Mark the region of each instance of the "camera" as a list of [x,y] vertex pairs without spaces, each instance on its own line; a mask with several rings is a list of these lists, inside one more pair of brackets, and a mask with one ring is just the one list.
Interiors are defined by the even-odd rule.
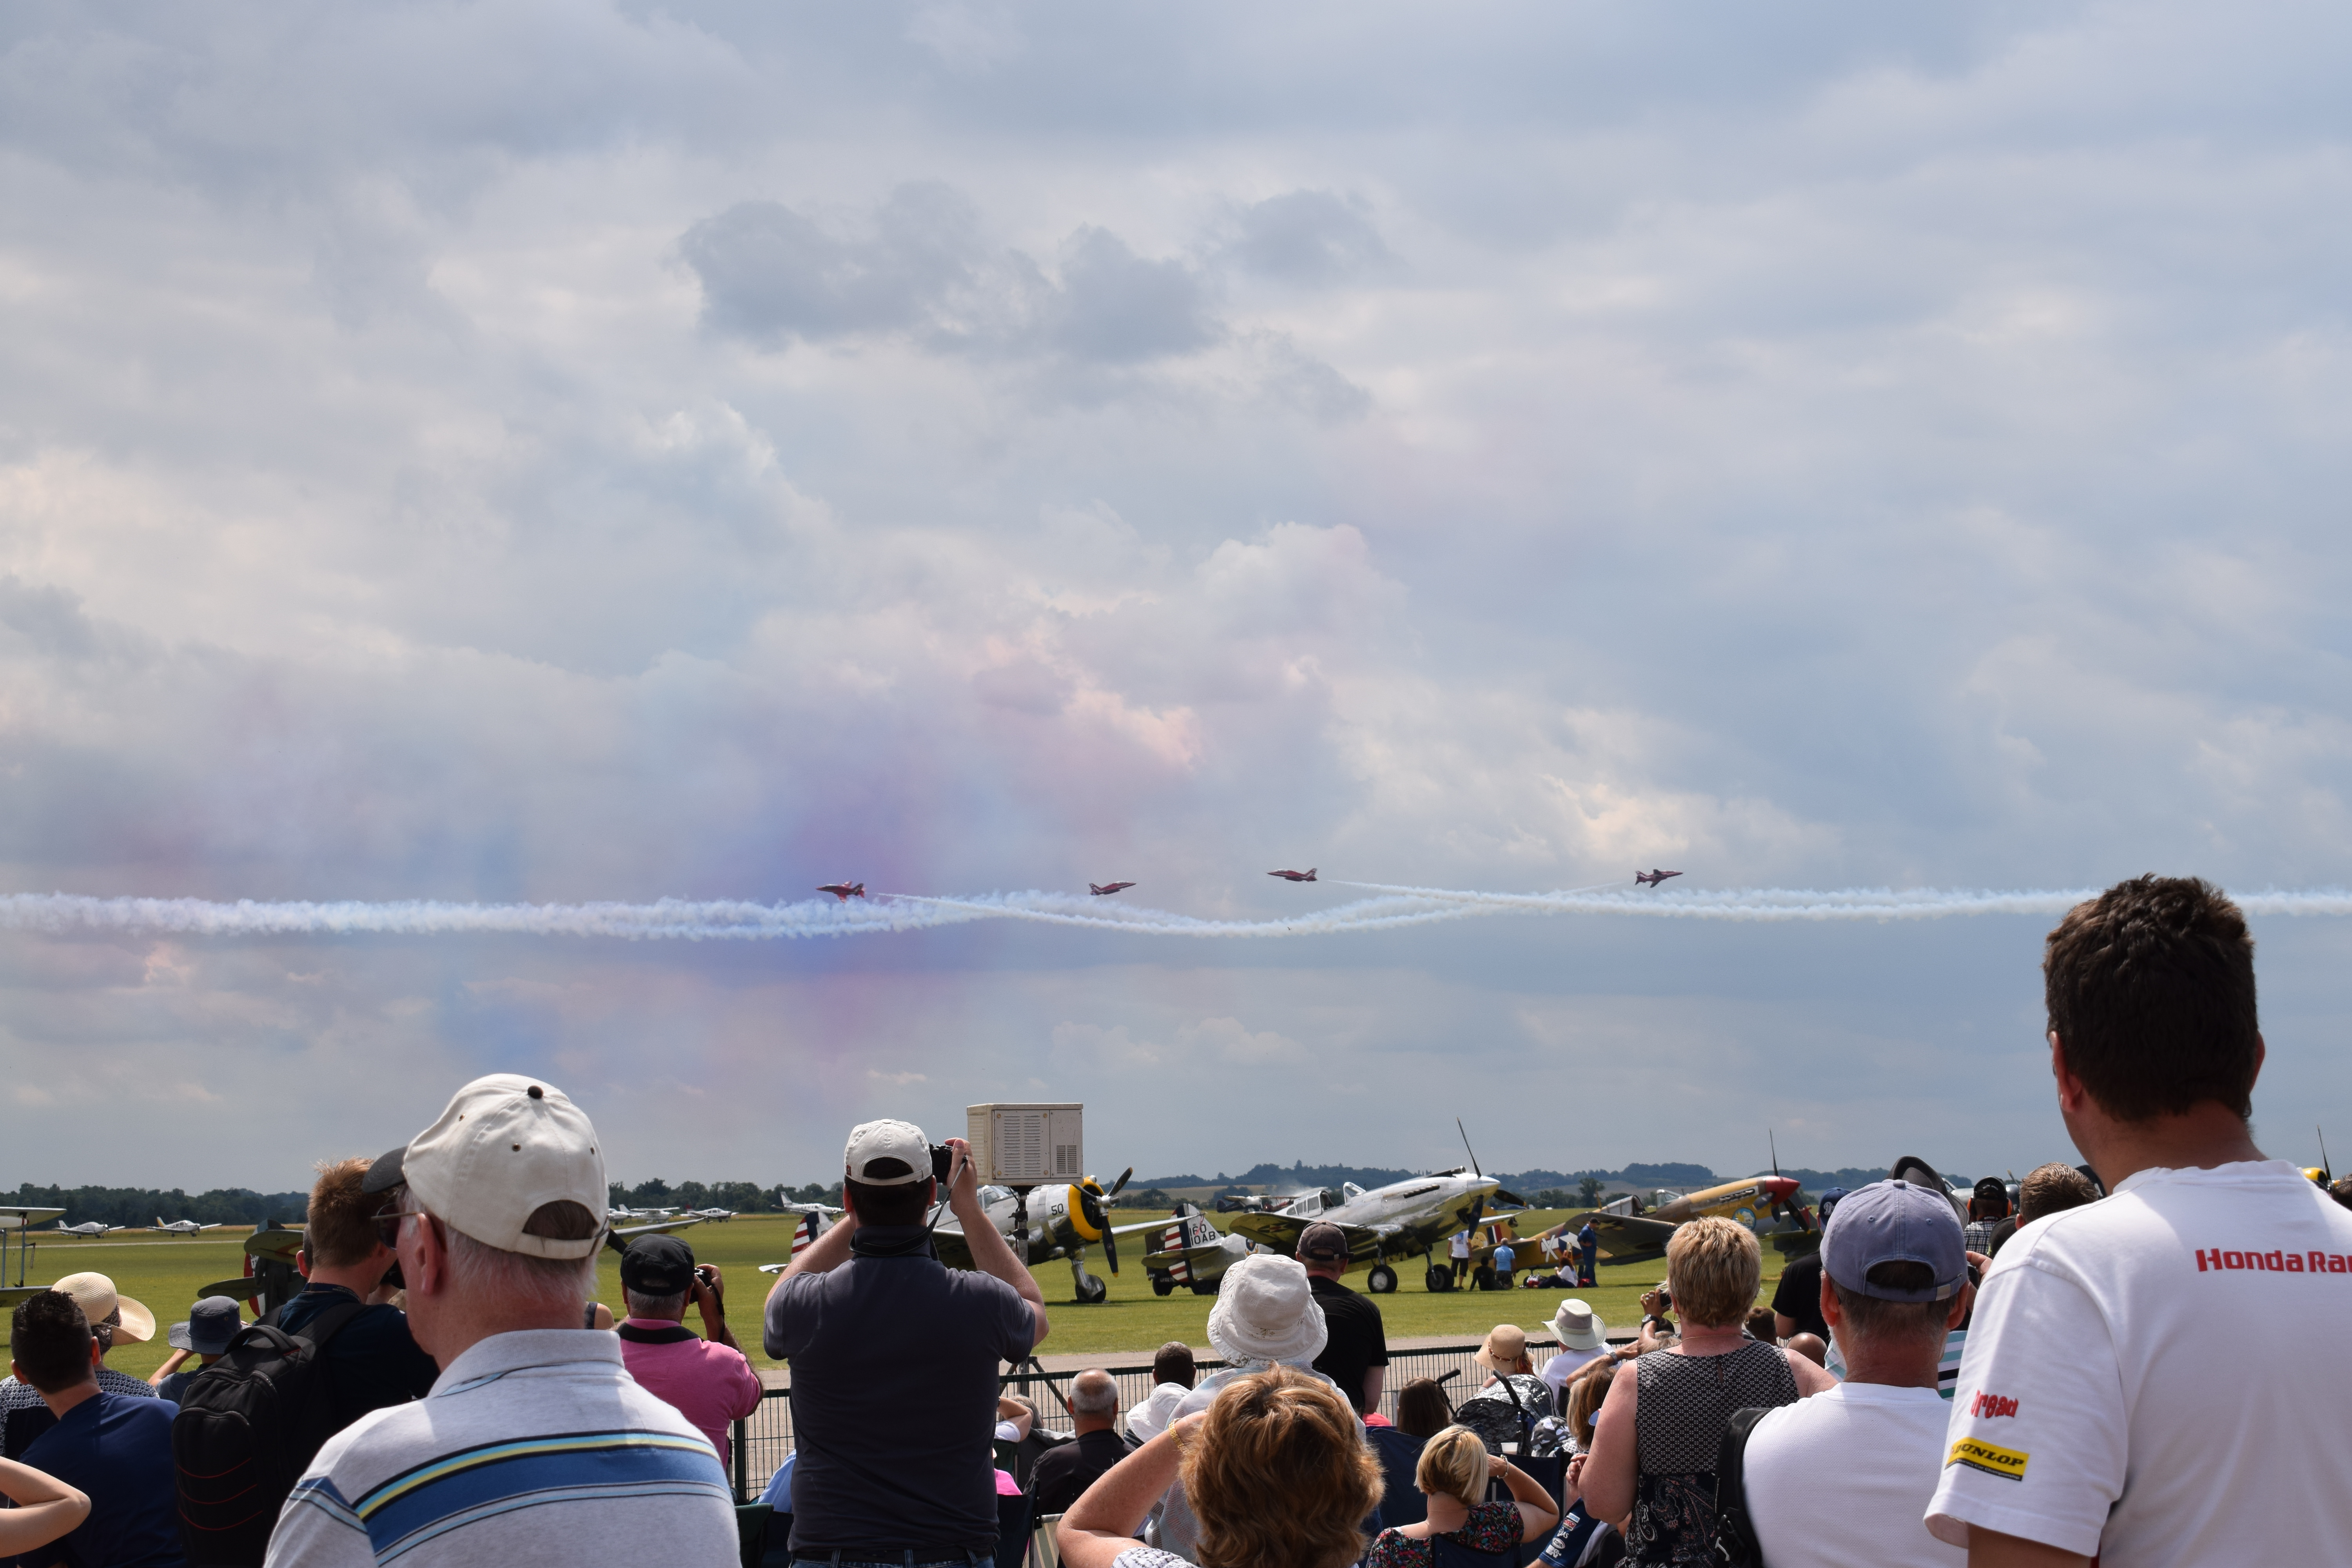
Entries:
[[947,1185],[950,1180],[953,1163],[953,1151],[943,1145],[929,1145],[932,1174],[935,1180],[943,1186]]

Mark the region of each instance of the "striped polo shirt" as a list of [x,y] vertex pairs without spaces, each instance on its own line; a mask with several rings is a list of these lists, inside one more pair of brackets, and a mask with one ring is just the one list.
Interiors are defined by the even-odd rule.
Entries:
[[630,1379],[614,1334],[571,1328],[492,1335],[466,1351],[445,1371],[424,1399],[375,1411],[329,1440],[286,1502],[268,1546],[269,1568],[403,1563],[407,1568],[491,1563],[505,1568],[572,1568],[585,1561],[736,1562],[739,1551],[732,1495],[711,1445],[681,1414]]

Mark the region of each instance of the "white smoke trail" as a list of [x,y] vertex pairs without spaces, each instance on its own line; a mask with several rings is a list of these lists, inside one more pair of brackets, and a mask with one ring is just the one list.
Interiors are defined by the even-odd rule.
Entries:
[[[2055,915],[2094,894],[2094,890],[1776,889],[1633,891],[1614,887],[1521,894],[1336,882],[1378,895],[1283,920],[1209,920],[1142,907],[1035,890],[959,898],[887,894],[843,902],[823,900],[769,905],[747,900],[474,904],[436,901],[238,901],[0,894],[0,928],[37,931],[208,936],[518,934],[640,940],[771,941],[899,931],[1006,919],[1142,935],[1246,939],[1304,936],[1402,928],[1501,914],[1577,914],[1754,921],[1926,920],[1990,914]],[[2273,889],[2236,896],[2250,915],[2352,916],[2352,891]]]

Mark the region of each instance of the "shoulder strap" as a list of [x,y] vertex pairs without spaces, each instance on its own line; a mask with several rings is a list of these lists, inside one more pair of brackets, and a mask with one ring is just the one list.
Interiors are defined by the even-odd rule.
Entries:
[[323,1352],[329,1342],[346,1326],[368,1310],[367,1304],[357,1300],[338,1304],[320,1312],[305,1329],[291,1337],[309,1342],[316,1352]]
[[1714,1561],[1720,1568],[1761,1568],[1761,1555],[1746,1504],[1744,1476],[1744,1451],[1755,1426],[1772,1407],[1757,1406],[1739,1409],[1730,1415],[1717,1452]]

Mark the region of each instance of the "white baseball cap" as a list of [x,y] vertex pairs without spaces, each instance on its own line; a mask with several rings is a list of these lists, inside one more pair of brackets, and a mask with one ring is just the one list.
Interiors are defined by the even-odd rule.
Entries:
[[536,1209],[550,1203],[570,1199],[602,1219],[610,1199],[605,1173],[593,1127],[585,1114],[560,1090],[520,1075],[493,1074],[475,1079],[457,1092],[438,1120],[407,1144],[392,1176],[405,1183],[418,1205],[475,1240],[499,1250],[558,1259],[587,1258],[604,1245],[603,1226],[585,1239],[556,1239],[527,1234],[523,1228]]
[[[860,1124],[853,1129],[845,1146],[845,1171],[847,1179],[867,1185],[904,1184],[930,1178],[932,1170],[929,1143],[920,1128],[901,1121],[885,1119]],[[867,1174],[874,1162],[894,1159],[907,1168],[903,1173]]]

